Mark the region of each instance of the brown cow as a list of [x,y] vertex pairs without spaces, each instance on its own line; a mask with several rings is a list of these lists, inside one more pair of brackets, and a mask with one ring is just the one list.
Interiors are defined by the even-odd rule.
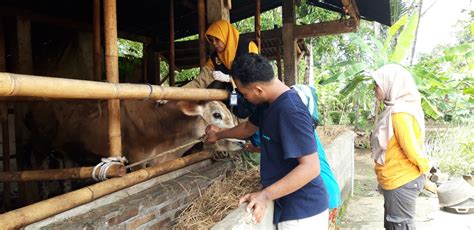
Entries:
[[[230,112],[223,103],[215,101],[200,103],[183,101],[177,102],[171,102],[157,107],[154,101],[121,101],[121,122],[123,154],[132,163],[145,159],[197,139],[204,135],[205,128],[209,123],[228,128],[236,125],[236,121]],[[71,153],[73,158],[85,158],[87,151],[102,156],[108,156],[109,149],[108,140],[107,102],[75,102],[48,102],[32,103],[26,118],[26,123],[31,132],[31,136],[34,141],[33,146],[34,152],[41,152],[53,150],[59,150]],[[227,140],[220,142],[213,146],[218,151],[235,151],[242,149],[242,143],[238,143]],[[158,157],[146,165],[154,165],[180,157],[189,147],[176,152]]]

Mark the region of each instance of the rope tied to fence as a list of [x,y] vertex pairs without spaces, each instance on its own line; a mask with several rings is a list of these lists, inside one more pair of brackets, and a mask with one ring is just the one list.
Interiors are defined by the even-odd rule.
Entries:
[[179,146],[170,150],[162,152],[149,158],[142,160],[126,166],[126,169],[128,169],[141,164],[152,160],[166,154],[172,153],[187,147],[192,146],[198,143],[203,142],[204,142],[206,137],[205,138],[205,135],[198,139],[187,143]]
[[[124,157],[110,157],[108,158],[101,158],[101,162],[95,166],[92,172],[92,178],[96,181],[103,181],[107,179],[107,172],[109,168],[113,165],[119,164],[123,165],[129,161]],[[99,170],[97,177],[96,175],[96,171]]]

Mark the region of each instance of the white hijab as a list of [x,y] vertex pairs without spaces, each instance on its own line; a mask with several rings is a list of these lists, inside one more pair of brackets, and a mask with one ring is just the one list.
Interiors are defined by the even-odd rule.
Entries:
[[379,87],[383,91],[385,108],[381,115],[380,119],[377,124],[372,137],[372,153],[371,157],[379,164],[384,165],[385,161],[385,155],[389,141],[393,135],[392,118],[392,114],[402,112],[408,113],[414,116],[420,129],[422,143],[424,143],[425,133],[425,129],[424,114],[421,105],[421,98],[413,78],[410,72],[401,66],[396,64],[388,64],[375,71],[372,76]]

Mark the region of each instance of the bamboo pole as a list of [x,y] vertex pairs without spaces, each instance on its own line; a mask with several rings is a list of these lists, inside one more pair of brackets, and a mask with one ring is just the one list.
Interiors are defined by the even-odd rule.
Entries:
[[198,0],[197,6],[198,14],[199,37],[199,47],[200,67],[202,68],[206,63],[207,58],[206,55],[206,51],[205,30],[205,0]]
[[93,50],[94,72],[94,80],[96,81],[100,81],[101,79],[101,60],[102,56],[101,51],[101,41],[100,20],[100,10],[101,12],[100,4],[100,0],[93,0]]
[[260,14],[260,0],[256,0],[255,23],[255,32],[257,45],[259,53],[261,53],[261,31]]
[[[80,167],[78,168],[59,169],[41,170],[28,171],[14,172],[0,172],[0,182],[14,182],[37,181],[64,180],[75,179],[91,179],[94,167]],[[126,173],[126,169],[124,165],[120,164],[115,164],[110,166],[106,172],[107,178],[118,177],[123,177]],[[97,169],[94,176],[98,177],[100,171]]]
[[38,221],[59,213],[89,202],[114,192],[134,185],[149,179],[187,166],[210,158],[211,154],[207,152],[201,152],[166,162],[157,166],[143,169],[127,174],[120,178],[114,178],[68,193],[46,200],[18,209],[0,215],[0,226],[4,229],[16,229]]
[[169,81],[169,86],[174,86],[175,84],[175,73],[174,75],[175,69],[175,46],[174,42],[175,38],[174,30],[175,32],[174,12],[174,0],[170,0],[169,19],[169,44],[170,48],[169,59],[169,78],[168,83]]
[[98,82],[82,80],[58,78],[6,73],[0,73],[0,96],[18,96],[59,98],[80,99],[145,99],[156,100],[160,99],[167,100],[190,100],[194,101],[205,100],[224,100],[228,98],[228,94],[225,90],[189,88],[185,89],[178,87],[163,87],[154,85]]
[[[118,83],[119,81],[118,63],[117,32],[116,9],[116,0],[104,0],[105,29],[106,57],[106,73],[107,81],[111,83]],[[116,99],[112,99],[108,101],[108,121],[109,143],[109,156],[114,157],[118,157],[122,155],[121,135],[120,120],[120,100]]]

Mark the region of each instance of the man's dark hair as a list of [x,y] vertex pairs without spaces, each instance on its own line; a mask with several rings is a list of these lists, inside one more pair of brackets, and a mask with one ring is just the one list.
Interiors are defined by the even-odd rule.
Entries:
[[234,61],[231,69],[230,74],[241,82],[245,86],[255,82],[269,82],[274,78],[274,74],[272,66],[266,58],[260,55],[252,53],[248,53],[250,54],[245,54],[239,57]]

